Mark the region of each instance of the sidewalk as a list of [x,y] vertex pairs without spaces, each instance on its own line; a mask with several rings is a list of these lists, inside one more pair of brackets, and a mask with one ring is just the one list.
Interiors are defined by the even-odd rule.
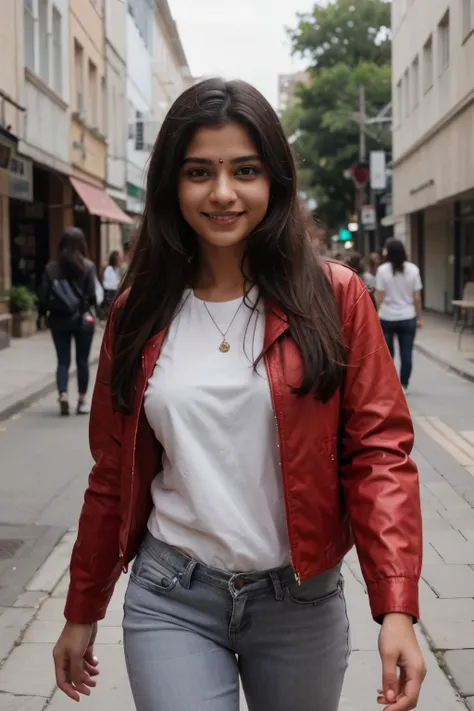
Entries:
[[[0,351],[0,421],[13,415],[39,398],[54,390],[56,386],[55,381],[56,357],[50,333],[42,332],[28,339],[12,339],[10,347]],[[100,349],[102,329],[98,329],[94,338],[91,353],[91,364],[98,359]],[[71,377],[75,376],[74,353],[72,359]]]
[[453,318],[448,316],[425,311],[423,315],[423,328],[416,333],[415,349],[444,367],[469,380],[474,382],[474,334],[471,327],[465,330],[462,336],[461,349],[458,349],[459,332],[453,332]]
[[[72,702],[55,688],[52,659],[52,650],[64,623],[63,613],[69,574],[65,574],[47,599],[41,588],[49,587],[54,567],[60,575],[64,570],[65,550],[59,559],[47,562],[29,586],[29,590],[16,605],[28,607],[37,606],[43,595],[43,601],[34,619],[0,671],[0,708],[4,711],[43,711],[47,705],[48,711],[70,711]],[[357,559],[352,552],[344,569],[348,608],[351,625],[352,653],[339,711],[377,711],[376,692],[380,685],[381,670],[377,647],[378,626],[372,620],[364,587],[358,580]],[[97,687],[89,698],[82,699],[81,704],[90,711],[103,711],[106,707],[117,711],[132,711],[134,706],[126,673],[122,640],[122,607],[128,576],[121,576],[104,621],[100,623],[95,652],[100,662],[101,673]],[[466,711],[466,707],[452,687],[440,668],[419,628],[418,635],[428,667],[428,673],[418,711]],[[74,536],[68,532],[62,545],[71,545]],[[242,696],[241,711],[248,711]]]

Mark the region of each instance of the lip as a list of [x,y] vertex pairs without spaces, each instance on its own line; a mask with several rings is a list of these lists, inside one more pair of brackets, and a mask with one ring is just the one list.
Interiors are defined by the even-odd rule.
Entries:
[[224,212],[201,213],[214,225],[221,228],[227,228],[234,225],[245,213],[244,211],[234,212],[236,211],[230,211]]

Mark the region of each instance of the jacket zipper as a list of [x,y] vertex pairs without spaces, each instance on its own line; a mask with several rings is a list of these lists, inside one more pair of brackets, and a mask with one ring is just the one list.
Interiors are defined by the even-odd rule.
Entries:
[[301,585],[301,577],[294,563],[292,549],[293,549],[291,529],[288,499],[287,483],[283,468],[281,456],[281,442],[275,403],[273,387],[267,356],[264,358],[267,370],[269,385],[275,423],[278,442],[279,464],[282,478],[285,504],[288,536],[290,544],[290,561],[294,574],[295,579],[298,585]]
[[[140,417],[140,413],[143,396],[143,393],[140,398],[140,402],[138,403],[136,424],[134,434],[131,477],[130,494],[130,503],[126,527],[125,544],[127,547],[131,521],[131,503],[133,500],[133,492],[135,468],[135,457],[137,436]],[[144,356],[142,353],[142,367],[144,378],[146,378]],[[127,573],[128,571],[128,563],[122,567],[122,572]],[[124,550],[118,552],[122,556],[126,555]]]

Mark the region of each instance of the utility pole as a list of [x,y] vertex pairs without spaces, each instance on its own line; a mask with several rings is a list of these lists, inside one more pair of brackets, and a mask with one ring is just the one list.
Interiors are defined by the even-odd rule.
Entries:
[[[365,88],[362,84],[359,89],[359,120],[360,132],[359,155],[359,162],[362,163],[366,160],[367,147],[366,146],[366,133],[365,133],[367,117],[366,112]],[[358,249],[363,252],[365,251],[365,231],[362,222],[362,208],[364,204],[365,190],[365,186],[361,184],[359,188],[358,203],[359,225],[359,242]]]

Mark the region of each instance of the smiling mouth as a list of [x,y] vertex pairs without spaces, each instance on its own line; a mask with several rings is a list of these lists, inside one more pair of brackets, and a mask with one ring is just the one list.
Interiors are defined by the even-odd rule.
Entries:
[[213,221],[218,222],[224,224],[228,224],[234,222],[246,212],[242,211],[241,212],[213,213],[207,213],[203,212],[202,214]]

